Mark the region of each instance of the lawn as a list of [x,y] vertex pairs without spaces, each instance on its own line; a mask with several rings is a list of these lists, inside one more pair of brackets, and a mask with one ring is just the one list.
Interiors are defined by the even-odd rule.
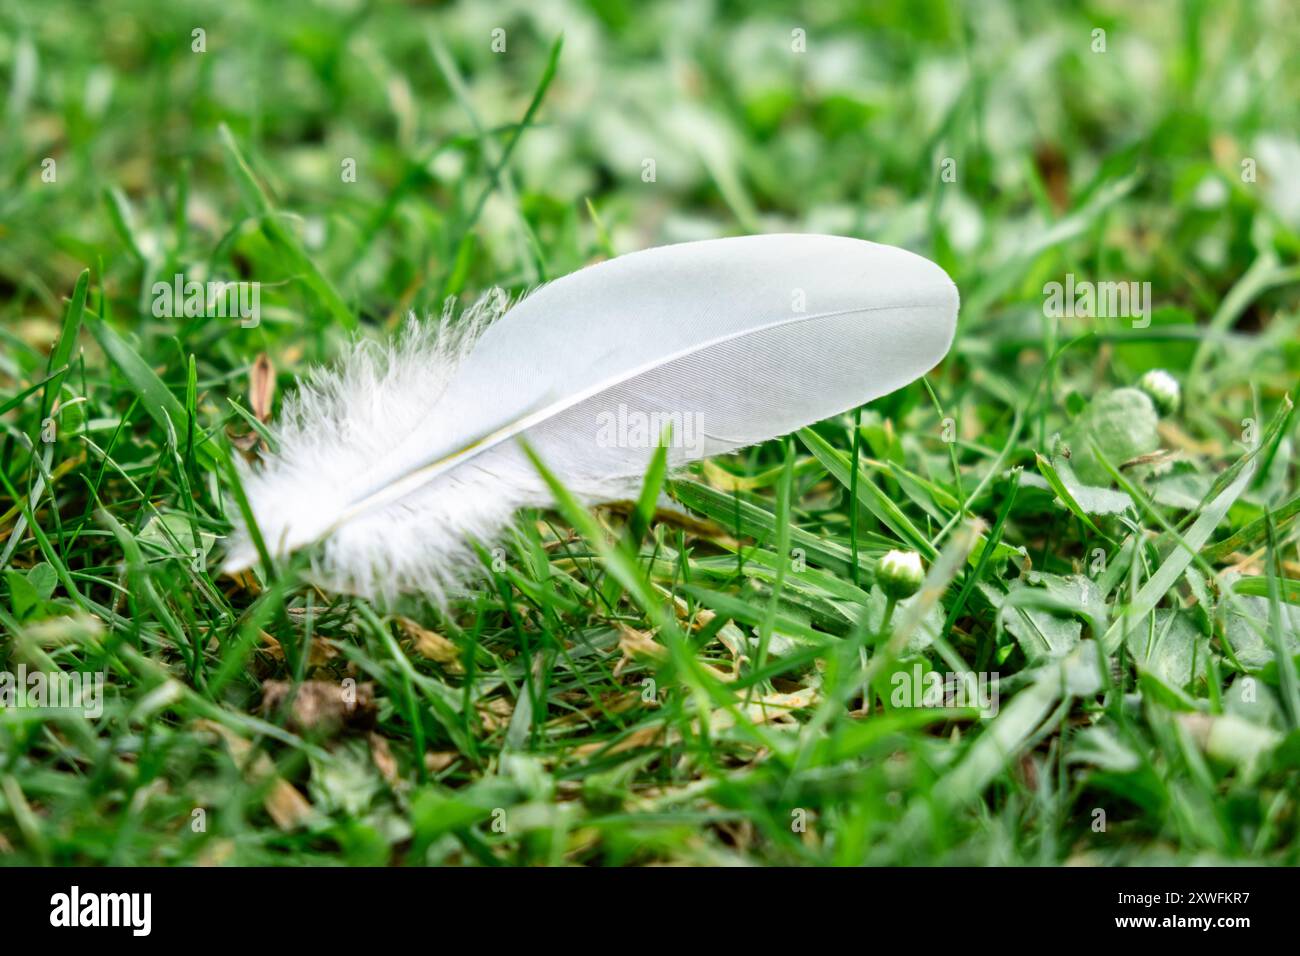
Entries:
[[[1300,358],[1300,21],[1284,3],[893,0],[810,3],[476,2],[0,2],[0,864],[224,865],[1082,865],[1300,862],[1300,494],[1293,404]],[[375,603],[315,582],[311,549],[233,576],[220,569],[244,502],[240,468],[270,453],[269,427],[305,372],[396,335],[408,316],[455,315],[497,288],[516,296],[601,259],[672,242],[778,231],[829,233],[903,246],[942,265],[962,293],[956,342],[930,375],[867,406],[748,450],[648,477],[641,506],[584,508],[565,495],[481,546],[482,568],[444,604],[426,593]],[[17,691],[27,674],[83,681],[82,707],[33,700]],[[925,585],[896,603],[881,558],[891,550],[920,555]],[[257,295],[218,310],[191,288],[226,281]]]

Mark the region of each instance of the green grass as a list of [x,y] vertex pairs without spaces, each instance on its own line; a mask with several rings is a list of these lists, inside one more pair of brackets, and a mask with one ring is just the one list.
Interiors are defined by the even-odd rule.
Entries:
[[[109,864],[980,864],[1299,863],[1300,509],[1292,396],[1300,366],[1297,22],[1279,4],[1180,2],[1064,8],[1047,2],[820,4],[793,18],[786,5],[464,4],[435,9],[392,3],[80,3],[0,1],[0,631],[0,670],[105,672],[104,713],[0,708],[0,863]],[[394,612],[309,586],[301,557],[267,576],[220,577],[222,539],[242,505],[231,462],[256,448],[265,406],[251,385],[258,358],[270,361],[274,405],[309,365],[337,358],[354,335],[388,337],[409,310],[424,315],[497,286],[518,292],[614,253],[688,238],[777,230],[825,231],[902,244],[940,262],[963,292],[954,350],[928,378],[845,416],[677,476],[653,470],[639,506],[586,512],[558,486],[555,511],[528,514],[446,614],[413,595]],[[262,320],[154,317],[151,287],[176,275],[261,282]],[[1152,319],[1045,316],[1044,284],[1077,280],[1151,283]],[[999,710],[893,706],[894,673],[998,673]],[[923,554],[928,586],[890,613],[873,568],[894,547]],[[1133,385],[1153,367],[1180,379],[1182,406],[1158,421]],[[310,720],[302,711],[354,687],[365,706],[344,720]],[[694,519],[653,512],[660,484]],[[806,30],[807,53],[791,52],[793,28]]]

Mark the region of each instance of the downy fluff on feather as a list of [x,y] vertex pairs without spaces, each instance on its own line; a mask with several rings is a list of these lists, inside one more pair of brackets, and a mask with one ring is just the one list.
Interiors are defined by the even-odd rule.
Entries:
[[[657,248],[600,263],[552,282],[489,322],[495,311],[482,302],[463,317],[411,322],[391,345],[360,342],[335,370],[316,370],[289,399],[272,430],[276,451],[242,476],[253,514],[269,551],[278,556],[319,541],[312,567],[321,586],[378,598],[419,590],[440,604],[479,565],[473,544],[491,545],[521,507],[550,505],[550,493],[516,440],[522,436],[571,492],[591,504],[634,497],[660,434],[609,427],[631,415],[641,422],[674,422],[667,455],[672,466],[771,439],[865,403],[912,381],[937,364],[951,344],[958,305],[957,291],[939,266],[903,250],[853,239],[811,235],[775,235],[704,241]],[[236,527],[225,570],[240,570],[257,560],[247,528]]]

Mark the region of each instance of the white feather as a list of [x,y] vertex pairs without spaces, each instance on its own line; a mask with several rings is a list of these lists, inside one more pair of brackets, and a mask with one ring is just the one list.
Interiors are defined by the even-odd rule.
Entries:
[[[326,587],[379,598],[417,589],[440,603],[477,562],[471,542],[492,543],[521,507],[550,505],[550,494],[514,439],[522,435],[569,490],[590,503],[634,497],[665,422],[673,423],[668,459],[673,466],[771,439],[889,393],[925,373],[947,353],[954,331],[959,296],[941,268],[905,250],[852,239],[810,235],[773,235],[685,243],[622,256],[562,278],[538,290],[489,325],[483,304],[456,325],[446,313],[440,321],[415,322],[388,348],[362,342],[336,371],[315,372],[290,399],[272,431],[279,452],[243,477],[250,504],[267,547],[277,556],[323,540],[314,562],[316,577]],[[257,559],[246,528],[237,527],[225,570],[246,568]]]

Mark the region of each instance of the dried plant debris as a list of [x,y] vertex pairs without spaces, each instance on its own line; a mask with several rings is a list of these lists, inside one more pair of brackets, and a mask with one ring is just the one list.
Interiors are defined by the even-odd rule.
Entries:
[[358,683],[348,677],[340,681],[310,680],[297,685],[290,681],[269,680],[264,683],[261,713],[270,719],[285,713],[285,726],[294,732],[324,735],[333,735],[344,729],[367,729],[373,726],[376,717],[375,686],[372,682]]

